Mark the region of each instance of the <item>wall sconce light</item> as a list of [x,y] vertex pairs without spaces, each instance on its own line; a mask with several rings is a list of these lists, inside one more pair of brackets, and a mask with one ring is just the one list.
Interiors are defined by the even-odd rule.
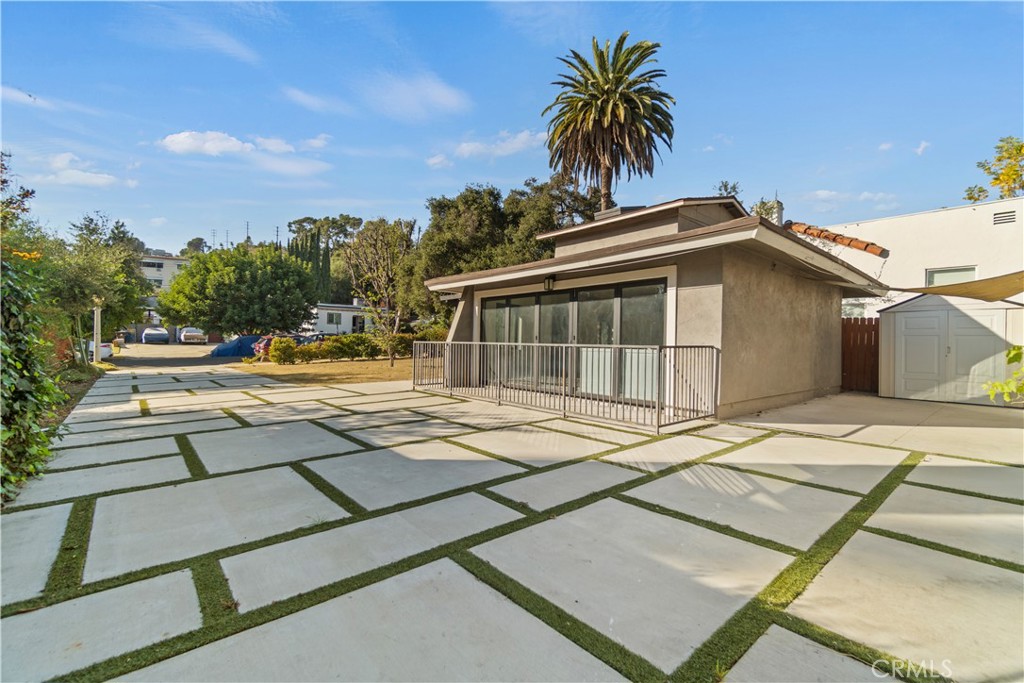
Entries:
[[543,287],[544,291],[551,291],[554,289],[555,277],[554,275],[548,275],[544,280]]

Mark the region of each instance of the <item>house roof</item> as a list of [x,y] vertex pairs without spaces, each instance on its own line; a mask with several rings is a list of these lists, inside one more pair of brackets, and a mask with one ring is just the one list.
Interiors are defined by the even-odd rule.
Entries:
[[613,269],[628,265],[671,258],[686,253],[732,244],[743,247],[787,263],[812,278],[832,283],[843,288],[844,296],[878,296],[886,287],[870,276],[765,219],[755,216],[746,216],[730,221],[674,234],[514,266],[430,279],[425,284],[432,291],[459,291],[466,287],[479,285],[525,283],[551,275]]
[[834,242],[838,244],[863,251],[882,258],[888,258],[890,251],[872,242],[837,233],[804,223],[786,221],[783,227],[794,232]]
[[536,235],[538,240],[562,236],[582,232],[596,231],[616,226],[621,223],[686,206],[695,206],[711,204],[723,205],[737,218],[748,216],[747,212],[735,197],[729,196],[719,196],[715,197],[702,197],[680,198],[659,204],[628,211],[604,218]]

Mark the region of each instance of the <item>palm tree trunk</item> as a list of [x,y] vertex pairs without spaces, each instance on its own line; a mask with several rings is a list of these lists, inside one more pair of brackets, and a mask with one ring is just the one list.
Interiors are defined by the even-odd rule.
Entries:
[[612,182],[612,169],[610,165],[602,165],[601,170],[601,210],[604,211],[612,207],[612,194],[611,190]]

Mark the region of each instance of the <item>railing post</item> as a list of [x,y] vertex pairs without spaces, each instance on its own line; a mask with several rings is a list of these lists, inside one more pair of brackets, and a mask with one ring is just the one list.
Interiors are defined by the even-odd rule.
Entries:
[[502,388],[502,379],[503,375],[502,371],[503,367],[503,352],[502,345],[498,344],[496,347],[497,353],[497,367],[498,365],[497,374],[497,405],[501,406]]
[[656,375],[657,382],[656,391],[656,434],[660,435],[660,431],[662,424],[662,384],[663,369],[666,364],[662,363],[662,357],[668,350],[663,346],[658,347]]

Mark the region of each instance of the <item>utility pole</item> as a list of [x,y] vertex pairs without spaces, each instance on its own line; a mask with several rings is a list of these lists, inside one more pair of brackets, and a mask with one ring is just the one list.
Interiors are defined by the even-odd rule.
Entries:
[[278,247],[279,249],[280,247],[280,241],[279,230],[280,230],[279,226],[275,226],[275,241]]
[[245,221],[246,229],[246,242],[250,241],[249,224],[249,220]]
[[230,233],[229,229],[225,229],[225,239],[226,245],[229,249],[231,245],[230,242]]
[[217,232],[214,227],[211,231],[211,250],[217,249],[217,245],[216,241],[217,237]]

